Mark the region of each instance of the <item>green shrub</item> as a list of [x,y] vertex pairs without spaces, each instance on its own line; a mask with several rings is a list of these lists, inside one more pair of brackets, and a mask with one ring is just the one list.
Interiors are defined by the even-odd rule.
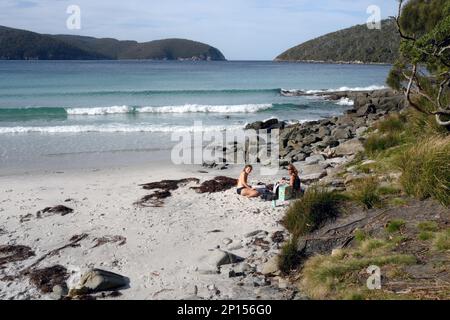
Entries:
[[397,195],[401,193],[401,190],[398,188],[391,186],[383,186],[378,188],[378,193],[381,195]]
[[404,116],[397,114],[395,115],[391,115],[385,119],[377,123],[376,128],[382,133],[397,133],[401,132],[405,130],[405,124],[406,120],[405,116]]
[[351,192],[350,190],[351,199],[363,205],[366,209],[370,209],[377,205],[381,202],[379,193],[378,188],[378,182],[375,177],[366,178],[357,180],[353,182]]
[[299,258],[297,250],[297,239],[296,237],[292,238],[289,242],[285,243],[281,250],[280,254],[278,256],[278,266],[281,272],[285,274],[287,274],[294,270],[296,266],[297,266],[299,262]]
[[377,155],[381,152],[391,148],[399,145],[402,143],[402,139],[398,133],[388,133],[386,134],[374,133],[365,141],[364,146],[366,152],[369,156],[373,157]]
[[418,224],[418,229],[421,231],[425,231],[434,232],[438,231],[438,226],[437,222],[433,221],[423,221]]
[[450,229],[447,229],[447,230],[437,233],[433,243],[434,248],[439,251],[445,251],[450,250]]
[[400,179],[400,183],[407,194],[414,196],[420,199],[424,199],[432,196],[445,206],[450,206],[450,136],[444,137],[435,136],[414,144],[399,156],[396,163],[402,174]]
[[399,231],[405,224],[405,221],[401,219],[395,219],[391,221],[390,221],[387,226],[386,228],[387,232],[392,233]]
[[432,238],[433,238],[434,234],[432,232],[426,231],[421,231],[419,234],[419,239],[423,241],[426,241]]
[[306,192],[302,198],[293,202],[288,209],[282,221],[283,225],[295,236],[300,236],[319,228],[325,221],[338,215],[339,211],[339,204],[343,198],[342,196],[335,192],[331,192],[322,187],[316,186],[311,186]]
[[355,240],[359,243],[360,243],[366,240],[367,238],[367,233],[362,230],[359,229],[355,230],[354,234]]

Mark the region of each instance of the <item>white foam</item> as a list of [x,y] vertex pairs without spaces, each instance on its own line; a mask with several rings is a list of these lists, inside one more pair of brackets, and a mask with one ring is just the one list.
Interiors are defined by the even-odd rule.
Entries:
[[319,93],[330,92],[334,92],[353,91],[369,91],[386,89],[387,88],[386,86],[372,85],[371,86],[363,87],[346,87],[346,86],[335,89],[317,90],[311,90],[305,91],[305,93],[310,94]]
[[354,105],[354,101],[346,97],[344,97],[342,98],[336,102],[337,105],[346,106],[352,106]]
[[187,105],[175,106],[149,107],[144,107],[136,109],[137,112],[148,113],[252,113],[268,109],[272,107],[272,104],[254,104],[232,105],[208,105],[186,104]]
[[200,130],[206,132],[211,132],[227,130],[239,130],[243,128],[242,126],[205,126],[201,127],[187,126],[175,126],[153,125],[146,126],[141,124],[137,126],[116,124],[117,125],[106,125],[100,126],[86,125],[52,126],[47,127],[43,126],[40,127],[36,126],[24,127],[20,126],[14,127],[0,127],[0,134],[15,134],[38,133],[47,134],[82,133],[96,132],[97,133],[128,133],[149,132],[149,133],[156,132],[164,133],[181,132],[191,132],[195,130]]
[[141,107],[119,106],[105,107],[83,108],[67,108],[66,111],[68,115],[97,115],[120,114],[135,112],[138,113],[254,113],[272,108],[272,104],[253,104],[231,105],[210,105],[186,104],[185,105],[173,106],[155,106]]
[[120,114],[129,113],[133,111],[133,108],[125,105],[123,106],[99,107],[91,108],[67,108],[66,111],[68,115],[99,115],[116,114]]

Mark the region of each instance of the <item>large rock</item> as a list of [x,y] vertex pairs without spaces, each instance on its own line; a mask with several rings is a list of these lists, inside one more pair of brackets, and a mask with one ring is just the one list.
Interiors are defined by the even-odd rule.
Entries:
[[352,139],[340,144],[339,146],[335,148],[335,155],[340,156],[357,154],[359,152],[364,151],[364,147],[359,139]]
[[351,137],[351,130],[347,127],[345,128],[337,128],[332,131],[332,136],[336,139],[340,140],[347,139]]
[[316,164],[320,162],[325,160],[324,156],[320,154],[316,154],[318,155],[313,155],[305,159],[305,163],[308,165]]
[[376,111],[376,106],[373,104],[367,104],[357,109],[356,114],[360,117],[365,116],[369,114],[377,112]]
[[69,296],[73,296],[103,291],[107,291],[114,290],[127,286],[129,282],[129,279],[125,277],[115,273],[99,269],[92,269],[86,273],[82,276],[78,285],[74,288],[69,291]]
[[323,172],[327,167],[328,165],[323,163],[319,164],[312,164],[310,165],[302,163],[303,164],[295,164],[301,175],[306,175]]
[[209,265],[217,267],[228,264],[236,263],[240,262],[244,260],[244,258],[238,256],[232,253],[218,249],[217,249],[212,252],[208,258],[208,261]]
[[314,182],[315,182],[328,175],[326,170],[323,170],[325,171],[303,175],[301,177],[301,181],[308,184]]
[[277,273],[279,271],[278,262],[278,256],[275,256],[270,259],[263,265],[261,273],[264,275],[268,275]]

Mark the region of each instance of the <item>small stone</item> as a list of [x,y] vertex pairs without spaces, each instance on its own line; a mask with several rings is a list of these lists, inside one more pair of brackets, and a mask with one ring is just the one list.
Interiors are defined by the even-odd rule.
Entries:
[[233,242],[230,238],[226,238],[222,240],[223,244],[228,245],[232,243]]
[[248,238],[261,234],[259,233],[264,233],[265,235],[269,234],[265,231],[261,230],[255,230],[257,231],[250,232],[244,235],[244,237]]
[[223,250],[216,249],[213,252],[210,256],[208,260],[209,260],[209,264],[213,266],[219,267],[223,265],[241,262],[245,259],[243,258]]
[[231,251],[239,250],[243,248],[243,245],[240,243],[231,243],[231,244],[227,246],[227,249]]
[[275,256],[270,259],[263,265],[261,273],[264,275],[266,275],[273,274],[279,270],[278,263],[278,256]]

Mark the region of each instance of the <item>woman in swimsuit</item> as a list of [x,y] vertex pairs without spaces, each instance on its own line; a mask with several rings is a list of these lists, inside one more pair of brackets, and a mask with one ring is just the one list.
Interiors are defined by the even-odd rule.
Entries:
[[240,195],[250,198],[254,197],[258,197],[260,195],[259,192],[254,189],[247,183],[248,177],[248,175],[252,172],[253,168],[251,165],[246,165],[243,171],[242,171],[238,180],[237,189],[237,193]]
[[289,182],[289,184],[292,189],[295,196],[297,196],[301,194],[301,182],[300,180],[298,171],[294,165],[290,164],[288,166],[288,173],[290,177]]

